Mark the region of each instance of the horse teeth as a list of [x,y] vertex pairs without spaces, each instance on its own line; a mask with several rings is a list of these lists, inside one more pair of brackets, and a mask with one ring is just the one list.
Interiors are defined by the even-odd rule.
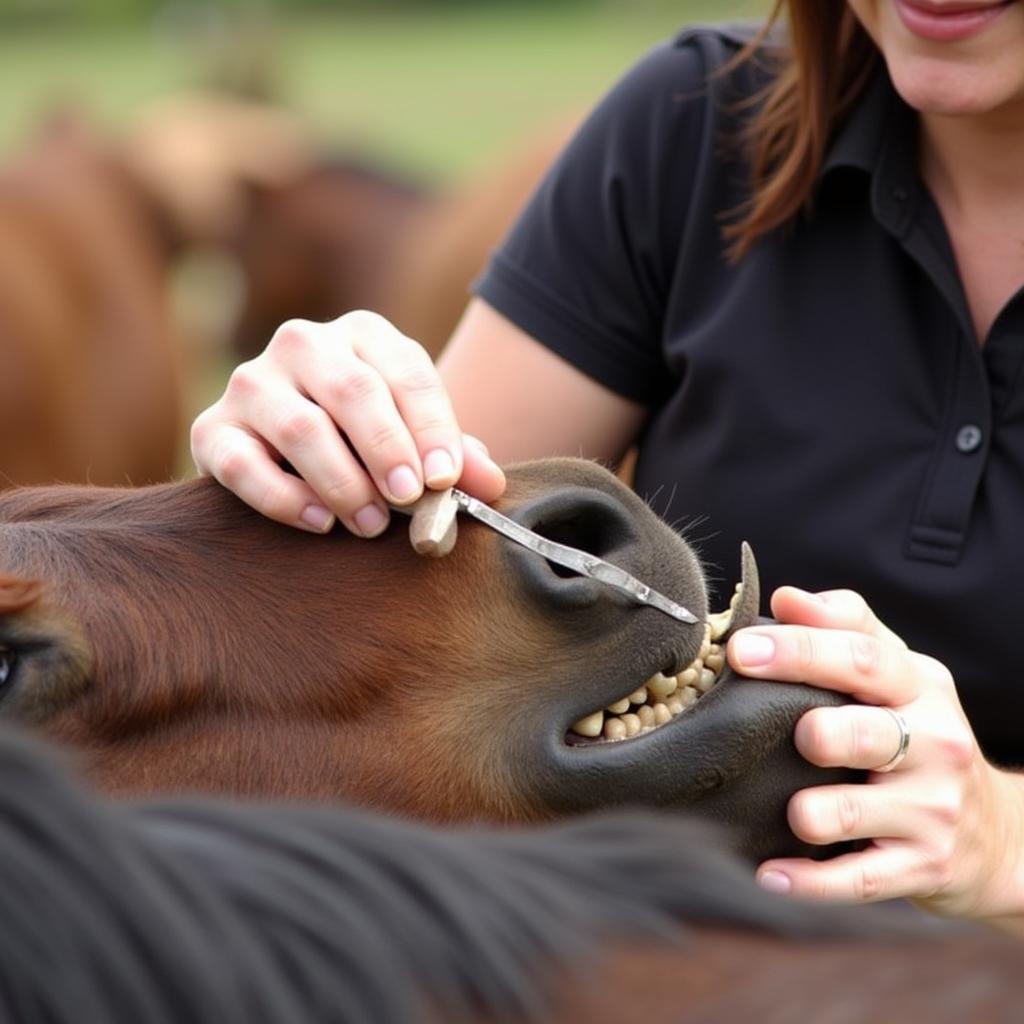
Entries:
[[649,694],[654,698],[665,698],[674,693],[677,687],[677,679],[673,676],[667,676],[660,672],[647,681],[646,688]]
[[727,631],[731,623],[732,615],[732,611],[730,610],[709,616],[709,623],[711,627],[710,634],[712,640],[718,640],[722,638]]
[[713,687],[717,679],[716,675],[711,669],[703,668],[695,685],[697,690],[705,694],[709,689]]
[[576,721],[571,727],[572,731],[584,737],[591,738],[595,738],[601,734],[604,723],[604,711],[599,711],[584,717]]
[[731,627],[733,615],[742,595],[743,585],[742,582],[736,584],[733,594],[730,599],[729,606],[726,610],[708,616],[708,623],[710,627],[710,636],[712,640],[719,640],[724,637]]
[[677,675],[677,684],[682,687],[689,686],[693,686],[699,677],[699,670],[692,665]]
[[684,708],[691,706],[698,700],[700,693],[695,687],[687,685],[681,688],[678,694],[679,700]]
[[620,718],[610,718],[605,721],[603,729],[603,735],[606,740],[620,740],[627,737],[627,729],[625,724]]
[[571,727],[571,731],[585,738],[616,741],[637,736],[654,730],[681,714],[716,684],[726,662],[725,651],[718,641],[731,625],[732,609],[739,598],[741,588],[739,584],[729,610],[709,616],[704,628],[704,635],[699,652],[692,662],[674,677],[658,671],[642,686],[629,695],[608,705],[605,709],[580,718]]

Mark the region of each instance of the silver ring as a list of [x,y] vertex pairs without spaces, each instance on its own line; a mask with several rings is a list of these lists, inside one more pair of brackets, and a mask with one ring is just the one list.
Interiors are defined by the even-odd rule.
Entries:
[[906,756],[909,746],[911,735],[909,727],[905,719],[901,714],[890,707],[882,708],[889,713],[896,723],[900,731],[898,746],[892,757],[882,765],[872,770],[876,772],[882,773],[891,771],[899,765]]

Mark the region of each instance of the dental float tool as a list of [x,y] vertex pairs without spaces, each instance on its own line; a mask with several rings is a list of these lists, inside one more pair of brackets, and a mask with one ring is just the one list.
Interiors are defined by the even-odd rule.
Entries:
[[549,561],[608,586],[639,604],[654,608],[683,623],[697,624],[700,620],[685,608],[620,568],[588,552],[550,540],[523,526],[484,503],[455,487],[438,491],[428,491],[413,505],[404,507],[392,506],[396,511],[411,515],[410,538],[413,548],[418,554],[436,557],[447,555],[454,546],[457,533],[457,512],[465,512],[508,539],[538,554]]

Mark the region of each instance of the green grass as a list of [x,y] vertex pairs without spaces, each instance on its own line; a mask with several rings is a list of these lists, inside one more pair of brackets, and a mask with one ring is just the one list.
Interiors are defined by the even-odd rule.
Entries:
[[757,0],[693,0],[677,3],[654,0],[634,0],[585,8],[481,4],[439,13],[318,17],[269,23],[253,21],[236,32],[212,22],[201,31],[150,27],[80,31],[16,32],[0,37],[0,145],[14,145],[53,102],[74,102],[113,125],[125,121],[137,107],[164,93],[197,84],[215,63],[240,63],[247,53],[264,53],[280,94],[310,117],[323,137],[433,178],[461,172],[547,116],[591,104],[629,64],[654,43],[687,22],[756,14],[767,6]]

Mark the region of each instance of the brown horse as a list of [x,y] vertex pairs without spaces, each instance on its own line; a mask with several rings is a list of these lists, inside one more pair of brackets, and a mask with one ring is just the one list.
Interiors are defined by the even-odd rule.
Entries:
[[155,208],[118,162],[112,150],[76,120],[66,117],[52,121],[24,151],[0,167],[0,486],[61,480],[114,484],[155,482],[170,477],[179,448],[179,401],[177,351],[165,284],[168,248]]
[[543,128],[487,166],[440,190],[420,187],[399,176],[352,160],[322,158],[287,178],[254,189],[234,246],[246,285],[246,298],[233,336],[236,354],[247,359],[263,349],[278,325],[294,317],[327,321],[351,309],[369,308],[386,316],[436,356],[448,339],[468,299],[469,286],[568,137],[572,124],[567,117]]
[[[0,684],[3,712],[82,749],[87,771],[108,789],[131,793],[184,788],[279,796],[337,796],[430,819],[524,821],[628,802],[687,809],[725,822],[748,856],[796,849],[783,818],[792,789],[831,777],[804,764],[790,746],[793,721],[806,708],[835,698],[810,688],[749,682],[721,670],[699,624],[690,627],[562,570],[469,521],[446,559],[414,556],[401,520],[377,541],[311,536],[263,520],[209,480],[132,491],[56,488],[16,491],[0,499]],[[92,808],[51,782],[44,793],[0,736],[0,849],[9,868],[0,887],[6,966],[15,962],[22,921],[62,936],[61,970],[16,970],[0,988],[68,1005],[78,1020],[85,996],[123,1007],[140,936],[149,936],[135,995],[155,1010],[195,992],[200,1007],[234,1006],[244,1020],[527,1020],[549,1024],[744,1020],[1011,1021],[1017,1012],[1019,944],[972,931],[920,936],[913,924],[818,912],[761,892],[714,836],[673,820],[593,818],[561,831],[431,834],[409,824],[347,817],[335,808],[271,810],[204,803]],[[685,605],[723,637],[756,614],[752,573],[732,611],[708,616],[699,566],[689,548],[613,477],[590,463],[562,460],[512,467],[505,511],[526,527],[601,555]],[[424,994],[433,1014],[364,1011],[367,995]],[[89,897],[89,918],[69,909],[68,892]],[[273,1014],[286,997],[303,1012]],[[585,723],[599,713],[600,734]]]
[[394,318],[395,308],[392,281],[405,233],[431,199],[429,190],[399,176],[381,171],[364,162],[341,158],[320,160],[279,185],[252,186],[236,239],[231,248],[238,261],[246,292],[233,332],[232,345],[238,356],[249,358],[262,350],[278,325],[294,317],[324,322],[354,308],[368,308]]
[[[609,472],[582,460],[554,460],[512,468],[505,510],[525,525],[608,559],[689,608],[701,622],[690,626],[629,600],[596,581],[575,577],[474,522],[465,523],[453,553],[438,561],[413,554],[403,520],[372,543],[339,532],[311,537],[258,516],[209,479],[131,492],[83,488],[26,490],[0,497],[0,569],[8,575],[0,596],[0,642],[6,679],[2,711],[90,752],[92,774],[106,789],[123,792],[187,789],[279,796],[335,796],[439,820],[526,820],[627,802],[692,806],[735,827],[743,848],[755,855],[792,847],[784,806],[794,789],[838,774],[812,767],[794,752],[791,727],[804,709],[839,698],[812,688],[736,680],[705,632],[706,602],[701,569],[689,547]],[[714,618],[716,634],[756,617],[756,583],[747,567],[747,593],[730,616]]]

